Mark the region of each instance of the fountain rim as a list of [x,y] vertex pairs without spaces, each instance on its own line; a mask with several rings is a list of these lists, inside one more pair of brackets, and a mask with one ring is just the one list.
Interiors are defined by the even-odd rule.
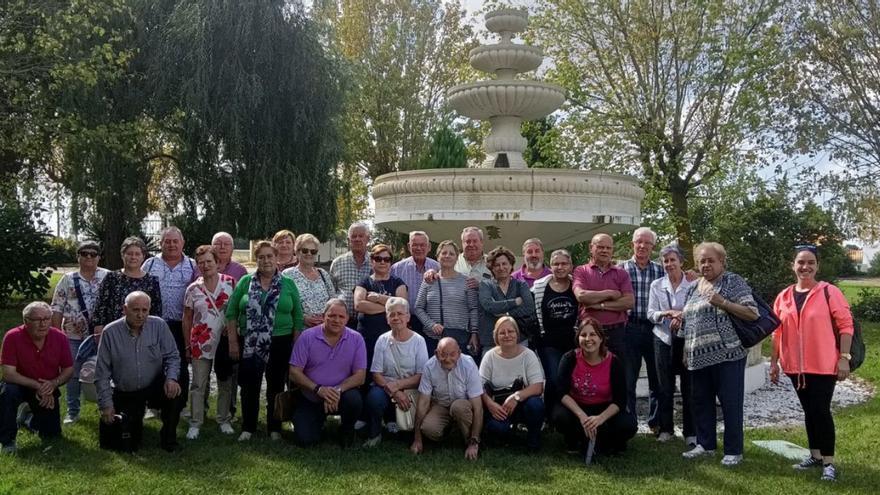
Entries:
[[493,87],[508,87],[512,86],[519,87],[532,87],[549,90],[561,94],[564,99],[567,95],[566,89],[556,84],[532,80],[510,80],[488,79],[457,85],[452,87],[447,90],[447,97],[472,89],[479,89]]
[[514,169],[484,168],[468,167],[466,168],[442,168],[411,170],[390,172],[377,177],[374,182],[374,186],[380,183],[399,179],[418,178],[422,176],[439,177],[446,176],[483,175],[487,176],[500,175],[512,175],[521,176],[525,175],[538,176],[578,176],[583,178],[610,179],[628,182],[640,188],[639,179],[628,174],[603,170],[589,170],[566,168],[536,168]]

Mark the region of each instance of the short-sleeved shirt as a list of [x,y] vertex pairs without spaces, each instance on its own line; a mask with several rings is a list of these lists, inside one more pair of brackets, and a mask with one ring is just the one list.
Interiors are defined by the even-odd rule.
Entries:
[[541,304],[541,308],[537,308],[542,314],[544,333],[543,342],[544,346],[567,350],[574,347],[574,329],[577,325],[578,311],[578,304],[571,285],[564,292],[557,292],[547,282]]
[[[611,265],[604,271],[592,262],[576,267],[573,273],[573,286],[576,293],[580,289],[591,291],[616,290],[624,294],[633,294],[633,289],[630,277],[626,270],[618,266]],[[604,326],[609,326],[621,324],[627,322],[627,311],[618,311],[594,309],[587,310],[584,306],[580,308],[580,319],[590,316],[595,318]]]
[[336,290],[347,306],[349,318],[353,318],[356,314],[353,301],[353,292],[359,281],[371,274],[371,268],[369,260],[365,254],[364,262],[360,265],[357,264],[352,253],[348,252],[335,258],[331,264],[330,271]]
[[[80,275],[78,271],[65,274],[56,286],[51,305],[53,313],[62,314],[62,321],[61,328],[69,339],[80,340],[86,337],[89,332],[89,326],[88,319],[94,320],[94,312],[100,286],[109,271],[103,268],[98,268],[91,280],[87,280]],[[81,308],[76,288],[78,282],[85,308]]]
[[[320,386],[336,387],[359,370],[366,370],[367,366],[366,348],[363,337],[357,332],[346,327],[335,346],[331,346],[324,335],[324,325],[319,325],[304,331],[296,341],[291,354],[290,363],[293,367],[302,368],[306,376]],[[318,398],[310,391],[304,391],[304,395],[316,402]]]
[[93,321],[95,325],[105,325],[123,316],[123,307],[125,297],[132,292],[137,291],[145,292],[151,299],[150,315],[161,316],[162,304],[162,299],[160,287],[158,281],[154,276],[147,274],[139,278],[130,277],[121,271],[113,271],[106,276],[100,287],[99,293],[94,312]]
[[498,389],[511,387],[516,379],[521,379],[526,387],[536,383],[544,383],[545,379],[542,365],[536,354],[532,350],[523,347],[521,353],[513,358],[504,358],[497,352],[497,348],[492,349],[484,355],[479,368],[481,378],[483,382],[491,384],[493,388]]
[[370,373],[381,373],[386,380],[397,380],[421,373],[428,359],[426,343],[422,336],[413,332],[407,341],[398,341],[393,338],[391,331],[381,335],[377,340],[370,369]]
[[336,291],[333,285],[332,279],[328,273],[321,268],[316,268],[319,277],[315,280],[311,280],[302,273],[298,267],[292,267],[283,271],[282,275],[293,280],[298,290],[303,309],[304,315],[323,314],[325,305],[328,300],[336,296]]
[[551,274],[552,272],[547,266],[543,266],[541,273],[536,277],[532,277],[529,273],[525,264],[523,264],[520,269],[511,274],[512,278],[526,282],[529,288],[533,287],[535,281]]
[[441,364],[436,357],[431,357],[426,364],[422,376],[419,387],[420,393],[431,397],[433,402],[448,408],[454,400],[478,398],[483,392],[483,387],[478,368],[473,359],[469,356],[462,354],[453,369],[448,371],[442,368]]
[[204,283],[204,279],[200,277],[188,287],[185,296],[184,304],[186,308],[190,308],[193,312],[190,336],[191,353],[193,359],[213,359],[221,336],[226,325],[225,306],[234,291],[234,281],[232,277],[219,273],[219,279],[214,291],[210,291]]
[[407,286],[407,294],[411,313],[414,314],[418,293],[422,283],[424,275],[427,270],[432,270],[439,271],[440,267],[438,262],[430,258],[425,259],[422,268],[419,268],[412,256],[394,263],[391,268],[391,275],[400,278]]
[[[406,285],[399,277],[391,276],[385,280],[375,280],[370,275],[358,282],[358,287],[364,288],[368,292],[374,292],[386,296],[395,296],[398,288]],[[374,314],[358,313],[358,329],[369,329],[374,336],[390,329],[385,312]]]
[[0,364],[15,367],[17,372],[23,376],[36,380],[42,379],[49,380],[57,378],[62,370],[73,366],[73,359],[67,338],[62,331],[54,327],[50,328],[45,339],[42,349],[38,349],[31,337],[27,332],[24,324],[9,330],[4,336],[0,356]]
[[181,321],[183,316],[184,296],[187,288],[200,274],[193,259],[185,256],[173,267],[169,266],[161,256],[155,256],[146,260],[142,265],[142,269],[157,278],[162,295],[162,306],[161,317],[167,321]]

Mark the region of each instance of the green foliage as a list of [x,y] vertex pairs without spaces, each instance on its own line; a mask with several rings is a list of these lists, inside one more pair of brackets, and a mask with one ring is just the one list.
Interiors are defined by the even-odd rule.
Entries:
[[527,141],[527,147],[523,154],[524,159],[529,167],[546,168],[568,168],[563,158],[559,143],[562,138],[561,131],[551,115],[535,121],[526,121],[522,123],[521,130],[523,136]]
[[47,255],[48,263],[53,266],[64,265],[73,265],[77,264],[77,252],[78,242],[74,240],[61,237],[50,237],[47,242]]
[[877,252],[872,258],[868,268],[867,275],[874,277],[880,277],[880,252]]
[[444,125],[436,130],[433,135],[431,146],[427,149],[424,158],[418,162],[418,169],[455,168],[467,168],[467,150],[463,139],[454,132],[449,127]]
[[40,219],[41,209],[28,207],[8,199],[0,199],[0,259],[5,260],[0,265],[0,305],[5,304],[14,293],[28,300],[40,299],[47,291],[52,271],[48,266],[49,248],[44,230],[45,226]]
[[861,320],[875,322],[880,322],[880,290],[866,287],[861,289],[859,293],[859,301],[852,306],[853,316]]

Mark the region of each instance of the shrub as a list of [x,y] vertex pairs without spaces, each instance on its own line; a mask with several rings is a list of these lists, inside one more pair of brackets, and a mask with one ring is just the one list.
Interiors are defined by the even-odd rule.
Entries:
[[16,201],[0,199],[0,260],[4,261],[0,266],[0,305],[5,304],[14,293],[29,300],[42,298],[49,288],[51,271],[49,264],[47,236],[43,231],[44,224],[39,218],[40,210],[36,208],[25,209]]
[[74,240],[57,237],[49,237],[47,244],[47,262],[52,265],[77,265],[77,252],[78,242]]
[[880,290],[868,288],[863,288],[859,293],[859,301],[851,307],[853,314],[857,319],[865,321],[880,322]]

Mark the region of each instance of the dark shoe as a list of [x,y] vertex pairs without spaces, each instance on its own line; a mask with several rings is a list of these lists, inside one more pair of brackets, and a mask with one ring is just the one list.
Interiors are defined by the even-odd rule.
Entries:
[[792,465],[793,468],[797,470],[804,470],[821,467],[823,466],[823,461],[821,458],[817,458],[810,456],[803,459],[800,463]]
[[828,464],[823,467],[823,473],[819,480],[826,481],[830,481],[832,482],[837,481],[837,470],[833,464]]
[[176,442],[172,443],[169,443],[163,444],[162,443],[161,448],[167,452],[172,453],[177,451],[180,450],[180,445]]

